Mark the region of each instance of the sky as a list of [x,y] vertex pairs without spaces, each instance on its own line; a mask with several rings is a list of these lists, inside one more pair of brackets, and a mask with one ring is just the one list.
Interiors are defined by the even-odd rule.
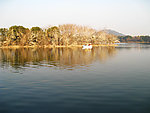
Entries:
[[150,0],[0,0],[0,28],[9,28],[10,26],[17,25],[22,25],[22,26],[30,28],[34,26],[38,26],[42,28],[46,28],[51,26],[63,24],[74,24],[88,26],[98,30],[107,29],[111,29],[127,35],[150,35]]

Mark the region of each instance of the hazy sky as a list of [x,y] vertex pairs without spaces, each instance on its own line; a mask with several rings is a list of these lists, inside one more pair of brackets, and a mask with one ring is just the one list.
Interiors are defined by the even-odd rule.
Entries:
[[105,29],[103,28],[115,30],[124,34],[135,35],[150,35],[150,0],[0,0],[0,27],[7,27],[7,28],[13,25],[23,25],[23,26],[31,28],[33,26],[39,26],[43,28],[52,25],[66,24],[69,23],[89,26],[99,30],[100,29]]

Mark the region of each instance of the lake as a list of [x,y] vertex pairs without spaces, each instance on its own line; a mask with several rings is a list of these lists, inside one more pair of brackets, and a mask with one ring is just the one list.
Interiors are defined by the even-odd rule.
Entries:
[[32,48],[8,49],[0,49],[0,113],[150,113],[150,44],[121,44],[117,47],[95,47],[90,50],[82,50],[82,48],[50,48],[48,49],[39,48],[30,49]]

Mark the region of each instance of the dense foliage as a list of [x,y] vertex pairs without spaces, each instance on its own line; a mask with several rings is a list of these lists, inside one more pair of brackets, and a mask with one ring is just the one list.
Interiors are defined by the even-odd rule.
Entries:
[[121,43],[122,42],[137,42],[146,43],[150,43],[150,36],[132,36],[134,37],[130,36],[120,36],[122,37],[118,37]]
[[117,39],[117,37],[113,35],[107,33],[103,31],[96,31],[96,30],[85,26],[81,26],[73,24],[63,24],[65,25],[54,26],[44,30],[39,27],[33,27],[30,29],[26,28],[22,26],[11,26],[9,29],[3,28],[0,29],[0,46],[11,46],[15,45],[26,46],[30,46],[34,45],[41,46],[50,45],[54,46],[61,45],[65,46],[74,45],[81,45],[86,43],[99,44],[114,44]]

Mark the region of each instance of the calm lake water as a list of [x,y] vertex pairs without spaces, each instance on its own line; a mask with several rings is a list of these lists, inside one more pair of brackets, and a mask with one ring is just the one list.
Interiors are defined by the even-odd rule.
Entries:
[[0,113],[150,113],[150,44],[122,44],[117,47],[96,47],[91,50],[82,50],[82,48],[66,48],[44,49],[0,49]]

